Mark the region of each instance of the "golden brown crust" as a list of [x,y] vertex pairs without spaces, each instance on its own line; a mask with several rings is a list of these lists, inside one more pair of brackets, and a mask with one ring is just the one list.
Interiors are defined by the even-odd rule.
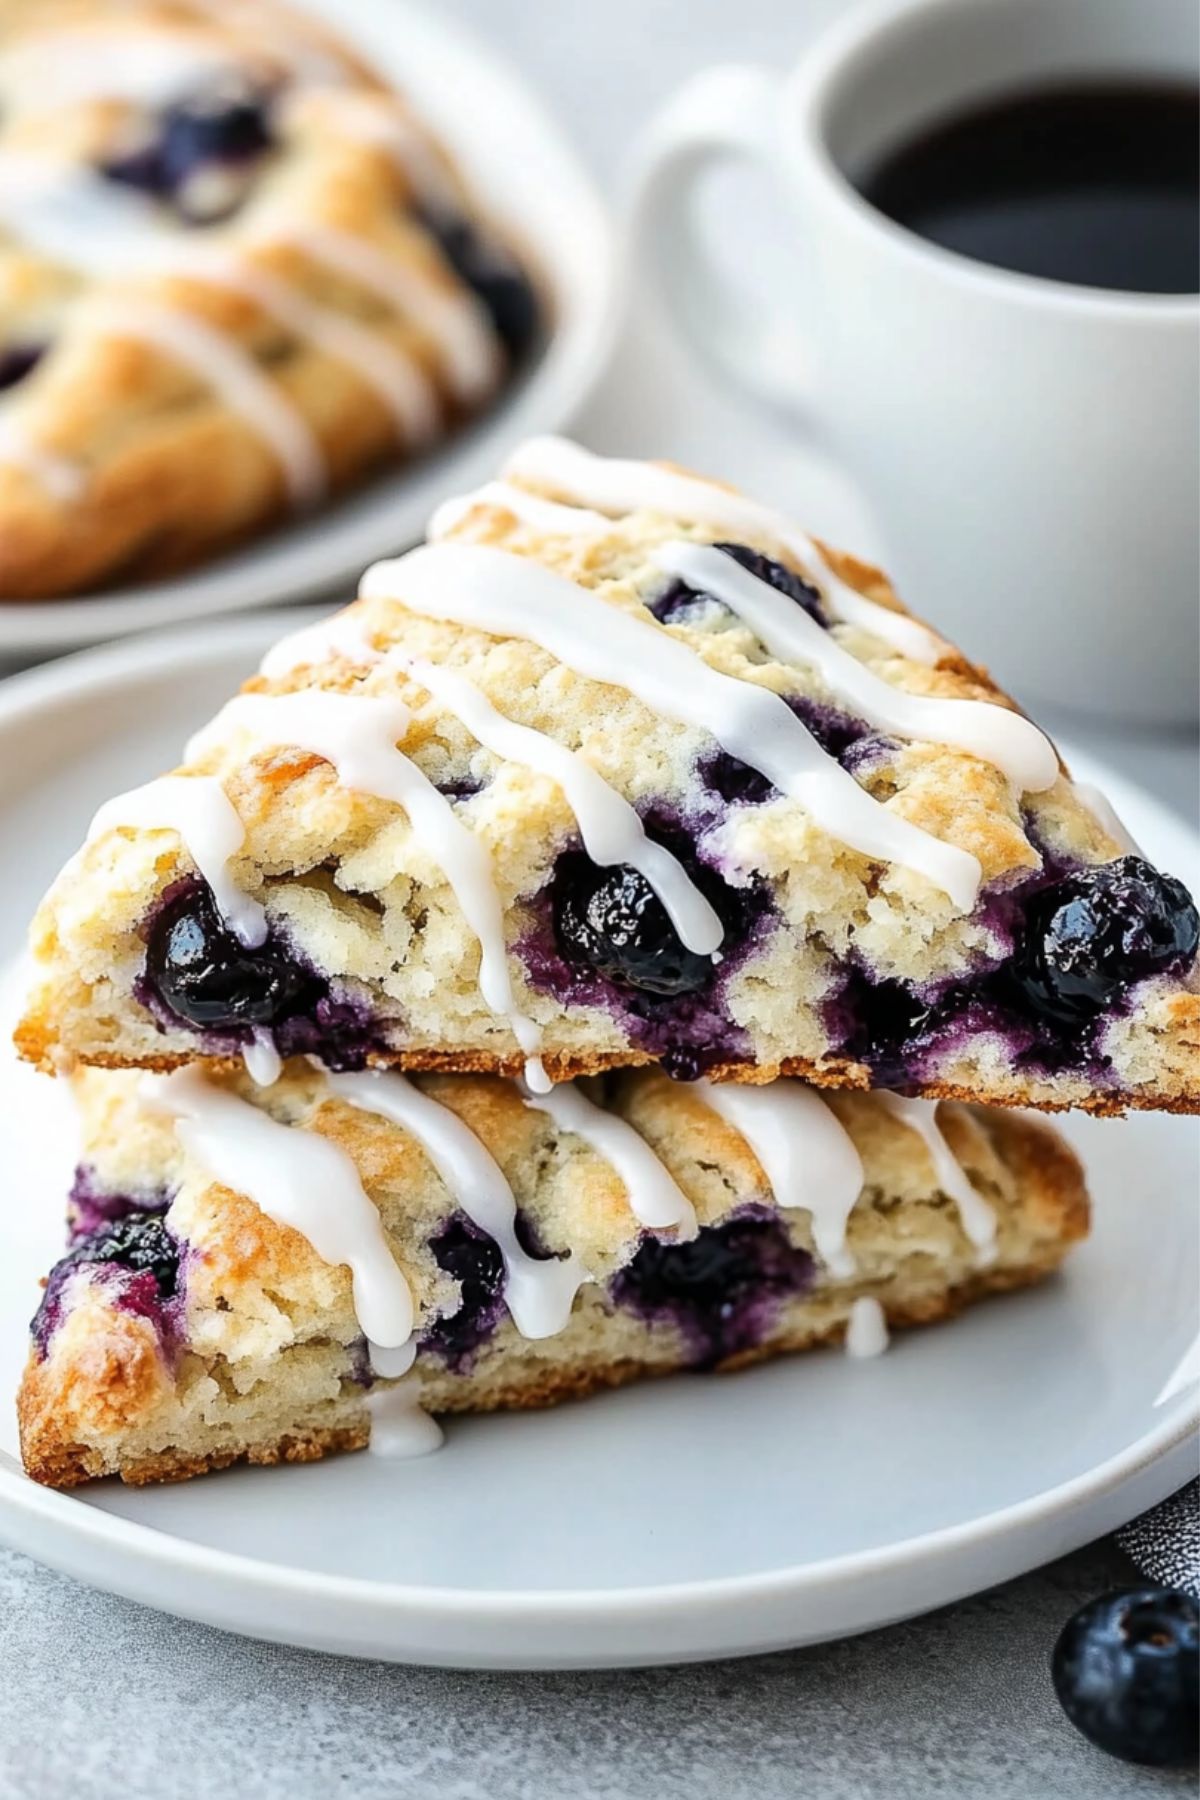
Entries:
[[[86,1160],[99,1192],[175,1192],[166,1224],[188,1250],[183,1317],[175,1314],[169,1350],[148,1318],[120,1309],[120,1291],[84,1271],[70,1274],[44,1354],[32,1355],[17,1404],[30,1473],[56,1486],[114,1472],[132,1480],[171,1479],[238,1460],[295,1459],[365,1442],[368,1425],[349,1272],[320,1262],[306,1239],[192,1166],[164,1117],[137,1108],[137,1077],[91,1073],[77,1083]],[[935,1321],[983,1294],[1029,1283],[1051,1272],[1088,1229],[1088,1207],[1081,1164],[1050,1127],[1022,1116],[946,1107],[939,1121],[948,1145],[997,1220],[995,1261],[981,1267],[921,1138],[876,1097],[842,1092],[829,1102],[863,1162],[864,1191],[849,1220],[849,1243],[860,1273],[848,1280],[821,1273],[812,1287],[783,1302],[774,1326],[755,1349],[729,1359],[729,1367],[838,1338],[855,1297],[870,1293],[896,1325]],[[695,1350],[668,1319],[645,1319],[613,1299],[606,1281],[636,1250],[641,1235],[622,1179],[592,1147],[525,1105],[516,1087],[492,1077],[419,1077],[426,1095],[451,1109],[492,1153],[538,1240],[553,1251],[573,1250],[593,1276],[559,1336],[530,1342],[503,1321],[469,1367],[451,1369],[433,1352],[419,1354],[415,1370],[423,1400],[433,1411],[480,1411],[537,1406],[689,1365]],[[459,1203],[409,1133],[332,1095],[322,1077],[300,1062],[271,1090],[258,1090],[243,1076],[230,1085],[280,1122],[325,1135],[353,1160],[413,1293],[419,1320],[454,1312],[458,1293],[435,1266],[429,1244]],[[695,1093],[652,1071],[626,1074],[608,1088],[607,1105],[640,1133],[708,1225],[772,1196],[749,1142]],[[812,1253],[810,1222],[801,1208],[778,1214],[791,1243]]]
[[[267,1443],[247,1446],[234,1451],[213,1451],[198,1455],[167,1451],[121,1467],[119,1480],[131,1486],[178,1482],[243,1463],[261,1465],[314,1462],[330,1454],[364,1449],[369,1441],[369,1427],[364,1424],[350,1427],[324,1428],[314,1427]],[[112,1473],[99,1454],[82,1445],[56,1442],[52,1429],[32,1419],[27,1425],[23,1411],[20,1418],[22,1459],[27,1473],[41,1485],[66,1490]],[[23,1401],[29,1381],[28,1372],[20,1393]]]
[[[1035,1109],[1047,1113],[1075,1110],[1110,1119],[1141,1110],[1188,1116],[1200,1113],[1200,1092],[1161,1095],[1155,1091],[1106,1089],[1060,1099],[1037,1085],[989,1093],[987,1105],[1007,1109]],[[866,1065],[833,1055],[816,1061],[788,1057],[778,1064],[716,1063],[705,1069],[707,1080],[763,1086],[782,1077],[798,1078],[818,1087],[867,1093],[879,1085]],[[478,1052],[418,1050],[368,1054],[368,1066],[405,1072],[492,1076],[515,1079],[524,1072],[524,1059],[518,1055],[497,1058]],[[236,1074],[242,1066],[241,1058],[166,1054],[137,1058],[93,1052],[79,1058],[83,1066],[112,1071],[135,1067],[162,1074],[199,1061],[214,1073]],[[604,1075],[624,1068],[655,1068],[658,1059],[632,1047],[619,1057],[564,1057],[548,1052],[542,1059],[549,1078],[556,1083]],[[60,1073],[53,1034],[34,1013],[25,1014],[12,1036],[20,1056],[51,1076]],[[911,1089],[925,1098],[977,1104],[979,1093],[966,1085],[927,1079]],[[1194,1009],[1200,1020],[1199,1001]]]
[[[677,1373],[686,1365],[671,1366],[625,1357],[604,1364],[584,1360],[543,1366],[536,1380],[491,1383],[485,1395],[441,1383],[437,1412],[445,1413],[543,1410],[605,1391]],[[366,1414],[360,1424],[329,1429],[310,1428],[261,1445],[196,1454],[170,1450],[121,1466],[117,1474],[127,1485],[176,1482],[245,1462],[260,1465],[317,1461],[327,1455],[367,1448],[371,1436]],[[882,1304],[890,1331],[947,1322],[979,1299],[1036,1285],[1056,1272],[1071,1244],[1068,1239],[1024,1266],[980,1271],[938,1295],[907,1303],[890,1299]],[[37,1413],[38,1364],[31,1356],[18,1400],[22,1456],[30,1478],[50,1487],[68,1488],[114,1473],[94,1450],[56,1440],[53,1421]],[[774,1359],[844,1341],[847,1327],[841,1320],[794,1326],[716,1365],[712,1373],[734,1373]],[[1086,1202],[1081,1215],[1075,1237],[1086,1233]]]

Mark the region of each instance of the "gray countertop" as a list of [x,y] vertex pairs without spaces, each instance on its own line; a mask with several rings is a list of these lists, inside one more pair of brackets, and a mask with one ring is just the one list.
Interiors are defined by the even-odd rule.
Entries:
[[941,1613],[842,1643],[737,1663],[597,1674],[478,1675],[395,1668],[251,1643],[96,1594],[13,1555],[0,1554],[0,1787],[7,1800],[164,1800],[229,1793],[241,1800],[311,1800],[343,1792],[357,1800],[807,1800],[1148,1800],[1193,1792],[1190,1778],[1133,1769],[1095,1752],[1065,1724],[1050,1689],[1046,1658],[1064,1618],[1086,1597],[1129,1579],[1131,1566],[1114,1546],[1104,1543]]
[[[1191,1792],[1191,1780],[1124,1767],[1091,1750],[1063,1721],[1049,1688],[1046,1659],[1061,1623],[1087,1597],[1132,1576],[1124,1555],[1108,1542],[938,1614],[840,1644],[734,1664],[594,1675],[474,1676],[356,1663],[239,1640],[87,1590],[16,1555],[0,1552],[0,1794],[15,1800],[114,1795],[180,1799],[229,1791],[247,1800],[300,1800],[341,1791],[363,1800],[420,1795],[455,1800],[726,1800],[742,1795],[830,1800],[1089,1800]],[[715,60],[788,60],[819,24],[842,8],[831,0],[570,0],[438,0],[488,36],[541,87],[599,177],[610,186],[641,120],[688,72]],[[796,452],[782,434],[699,382],[643,319],[579,431],[599,447],[672,454],[769,489]],[[1195,812],[1195,744],[1188,739],[1115,738],[1108,727],[1050,717],[1054,723],[1182,811]],[[653,382],[633,378],[649,363]]]

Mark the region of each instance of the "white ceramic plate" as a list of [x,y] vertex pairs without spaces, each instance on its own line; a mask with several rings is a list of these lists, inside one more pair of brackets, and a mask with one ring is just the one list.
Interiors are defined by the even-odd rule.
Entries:
[[[39,1489],[20,1473],[11,1407],[0,1409],[0,1537],[57,1568],[122,1594],[218,1626],[322,1649],[398,1660],[479,1667],[604,1665],[736,1654],[844,1635],[934,1607],[1022,1571],[1109,1529],[1179,1485],[1194,1468],[1195,1387],[1155,1404],[1196,1333],[1196,1141],[1190,1122],[1146,1116],[1115,1123],[1069,1120],[1065,1128],[1089,1164],[1096,1203],[1096,1233],[1057,1284],[982,1307],[948,1328],[902,1336],[882,1361],[860,1364],[828,1351],[731,1377],[685,1377],[546,1413],[452,1423],[440,1455],[400,1465],[357,1456],[303,1468],[234,1471],[177,1487],[130,1491],[113,1483],[67,1496]],[[81,835],[97,801],[172,762],[180,745],[295,615],[231,625],[216,646],[204,630],[107,646],[0,686],[0,952],[14,957],[37,896]],[[59,1252],[64,1189],[74,1151],[54,1084],[8,1061],[0,1078],[5,1124],[6,1203],[0,1213],[0,1395],[15,1390],[38,1278]],[[1150,853],[1196,885],[1197,846],[1180,825],[1144,795],[1100,771],[1099,777]]]
[[555,329],[535,365],[494,410],[437,452],[316,513],[179,578],[67,600],[0,603],[0,658],[65,650],[145,629],[326,593],[345,582],[348,598],[365,564],[415,543],[437,501],[482,483],[516,444],[531,433],[558,430],[570,421],[605,365],[615,326],[615,264],[610,223],[596,189],[538,97],[508,68],[436,7],[391,0],[302,0],[313,12],[324,16],[406,92],[450,147],[491,213],[528,252],[548,298]]

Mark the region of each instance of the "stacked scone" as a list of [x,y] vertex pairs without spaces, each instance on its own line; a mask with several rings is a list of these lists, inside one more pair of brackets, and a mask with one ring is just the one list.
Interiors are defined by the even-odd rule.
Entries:
[[441,509],[422,548],[368,571],[355,606],[269,652],[262,671],[193,741],[179,770],[107,805],[34,921],[35,986],[17,1035],[25,1056],[76,1084],[85,1143],[70,1209],[71,1248],[48,1278],[19,1403],[27,1467],[58,1485],[114,1472],[136,1482],[383,1441],[426,1441],[421,1413],[534,1405],[679,1367],[726,1367],[835,1338],[877,1349],[890,1325],[939,1319],[976,1295],[1029,1283],[1056,1268],[1088,1222],[1081,1170],[1050,1129],[1007,1107],[1200,1108],[1200,919],[1186,892],[1133,849],[1102,797],[1075,788],[1046,738],[959,653],[902,609],[882,577],[730,490],[661,465],[604,461],[560,441],[527,444],[496,483]]
[[0,0],[0,599],[76,593],[106,581],[157,576],[217,551],[362,480],[373,469],[429,448],[494,397],[535,340],[539,315],[533,287],[445,153],[406,102],[315,21],[264,0]]

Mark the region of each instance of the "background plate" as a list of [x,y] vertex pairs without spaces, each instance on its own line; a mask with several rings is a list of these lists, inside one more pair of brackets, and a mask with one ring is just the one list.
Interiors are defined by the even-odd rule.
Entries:
[[408,94],[451,149],[492,215],[528,253],[548,296],[555,330],[536,363],[496,408],[441,449],[310,516],[174,579],[66,600],[0,603],[0,658],[64,650],[135,631],[325,593],[345,582],[348,598],[365,564],[415,543],[437,501],[489,479],[512,448],[531,433],[558,430],[569,422],[607,361],[615,325],[614,258],[609,220],[595,187],[536,95],[493,54],[437,9],[397,0],[303,0],[309,10],[324,17]]
[[[1067,1551],[1163,1496],[1192,1472],[1195,1387],[1155,1404],[1196,1333],[1196,1133],[1191,1121],[1146,1116],[1108,1123],[1071,1118],[1064,1127],[1090,1166],[1097,1230],[1055,1285],[985,1306],[946,1329],[904,1335],[882,1361],[862,1364],[826,1351],[734,1376],[682,1378],[542,1414],[452,1422],[443,1453],[419,1463],[386,1464],[361,1455],[302,1468],[234,1471],[177,1487],[133,1491],[111,1484],[68,1496],[39,1489],[20,1473],[11,1407],[0,1412],[0,1533],[16,1548],[112,1591],[216,1625],[312,1647],[400,1660],[483,1667],[632,1664],[761,1650],[843,1635],[939,1605]],[[232,625],[219,646],[201,629],[106,647],[18,678],[0,689],[0,949],[16,957],[29,912],[102,798],[172,763],[186,731],[202,722],[295,615]],[[60,1248],[62,1200],[73,1151],[56,1086],[8,1060],[1,1079],[9,1201],[0,1218],[0,1393],[15,1389],[38,1279]],[[1100,779],[1150,854],[1196,885],[1196,845],[1176,820],[1102,770]]]

